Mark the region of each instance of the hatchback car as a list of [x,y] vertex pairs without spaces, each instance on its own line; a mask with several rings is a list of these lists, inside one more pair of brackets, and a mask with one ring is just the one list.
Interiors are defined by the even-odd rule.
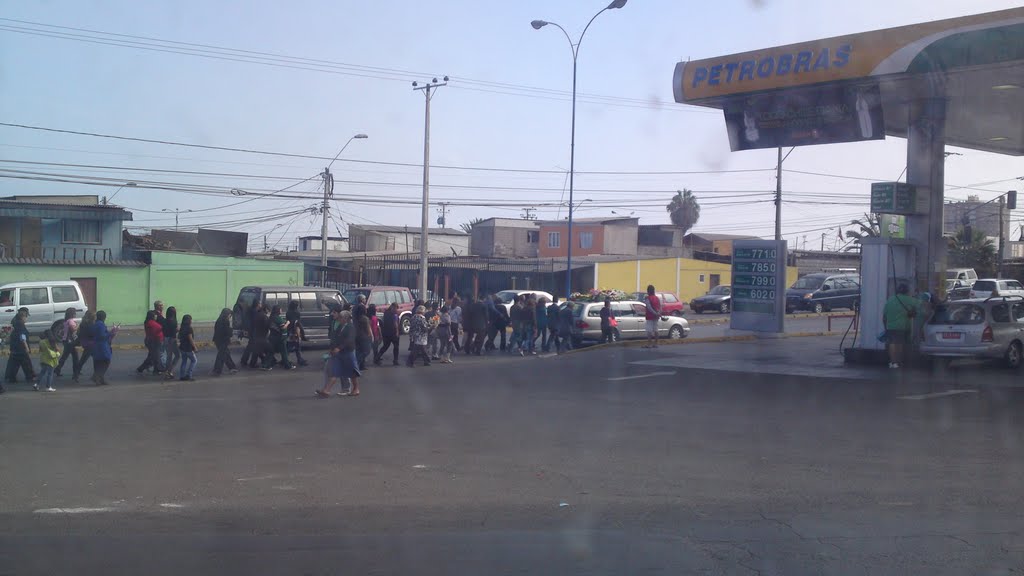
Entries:
[[[633,300],[611,302],[611,309],[617,323],[612,335],[613,342],[624,339],[637,339],[646,337],[645,317],[646,307],[644,303]],[[572,302],[574,318],[573,337],[574,342],[591,341],[598,341],[602,339],[600,312],[604,305],[603,302]],[[681,317],[663,315],[658,322],[658,330],[660,338],[677,339],[686,337],[691,332],[687,320]]]
[[[656,292],[655,294],[659,299],[661,306],[662,313],[665,315],[680,316],[684,315],[684,304],[673,292]],[[638,301],[643,302],[646,296],[646,292],[635,292],[630,297]]]
[[1024,287],[1019,281],[1010,279],[979,279],[974,283],[969,292],[969,297],[983,299],[995,296],[1024,296]]
[[720,285],[713,288],[706,294],[698,297],[691,300],[690,305],[692,311],[699,314],[708,311],[715,311],[724,314],[730,313],[731,305],[731,286],[725,285]]
[[922,354],[947,359],[969,357],[1003,359],[1009,368],[1019,368],[1022,362],[1024,346],[1024,297],[1011,296],[994,298],[962,300],[939,305],[924,326],[920,350]]

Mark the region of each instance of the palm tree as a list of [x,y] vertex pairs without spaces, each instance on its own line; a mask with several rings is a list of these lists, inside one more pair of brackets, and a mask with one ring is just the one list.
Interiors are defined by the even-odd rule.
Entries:
[[850,225],[858,227],[857,229],[845,231],[845,237],[852,240],[853,244],[847,247],[845,251],[859,250],[861,241],[866,238],[878,237],[881,235],[880,224],[880,216],[876,214],[869,214],[865,213],[862,219],[851,220]]
[[969,236],[964,228],[960,228],[954,236],[949,239],[949,261],[951,266],[958,267],[973,267],[980,277],[994,277],[996,268],[996,247],[993,241],[986,236],[982,230],[973,230]]
[[680,228],[684,235],[695,226],[699,219],[700,215],[700,206],[695,195],[689,190],[683,189],[673,196],[671,201],[666,207],[667,212],[669,213],[672,224]]
[[470,221],[462,223],[459,227],[467,234],[471,234],[473,227],[485,220],[482,218],[475,218]]

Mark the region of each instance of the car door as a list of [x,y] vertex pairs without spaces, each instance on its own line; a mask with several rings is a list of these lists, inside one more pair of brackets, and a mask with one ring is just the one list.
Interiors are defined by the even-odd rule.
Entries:
[[627,303],[613,302],[611,307],[616,319],[618,330],[621,338],[624,339],[635,337],[635,333],[637,332],[636,319],[632,306]]
[[64,319],[64,314],[68,308],[74,308],[78,317],[83,316],[87,309],[84,296],[75,285],[58,285],[50,287],[51,299],[53,303],[55,320]]
[[308,337],[315,333],[326,333],[328,326],[328,316],[322,312],[318,303],[318,296],[316,291],[308,290],[307,291],[293,292],[291,296],[292,300],[297,300],[299,304],[300,318],[302,326],[306,332]]
[[1017,295],[1024,296],[1024,286],[1019,281],[1013,280],[1006,280],[1005,283],[1005,288],[1001,288],[1001,293],[1008,295]]
[[635,303],[631,305],[636,318],[635,324],[636,328],[635,333],[637,338],[641,338],[646,336],[646,304]]
[[47,286],[37,287],[23,287],[18,289],[18,308],[25,307],[29,312],[29,317],[26,325],[33,336],[49,328],[54,320],[54,311]]

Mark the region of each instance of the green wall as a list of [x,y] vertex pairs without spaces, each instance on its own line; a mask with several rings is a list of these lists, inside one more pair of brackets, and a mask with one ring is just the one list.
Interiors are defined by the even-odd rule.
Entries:
[[241,288],[248,285],[268,284],[287,285],[302,285],[303,263],[294,261],[261,260],[163,252],[152,252],[152,265],[135,267],[87,265],[32,265],[0,264],[0,283],[36,280],[62,280],[93,277],[97,278],[97,307],[106,310],[111,321],[132,325],[141,323],[154,300],[163,300],[166,306],[175,306],[180,316],[191,313],[195,322],[213,322],[224,307],[232,307]]

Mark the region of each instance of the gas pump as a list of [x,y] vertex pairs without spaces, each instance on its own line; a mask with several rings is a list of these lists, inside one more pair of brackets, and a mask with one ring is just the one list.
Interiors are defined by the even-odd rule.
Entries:
[[904,283],[913,288],[916,284],[916,247],[912,241],[892,238],[866,238],[861,241],[861,293],[859,311],[859,330],[850,347],[843,350],[846,362],[875,363],[887,363],[886,344],[877,338],[885,329],[881,317],[885,303],[894,295],[899,284]]

